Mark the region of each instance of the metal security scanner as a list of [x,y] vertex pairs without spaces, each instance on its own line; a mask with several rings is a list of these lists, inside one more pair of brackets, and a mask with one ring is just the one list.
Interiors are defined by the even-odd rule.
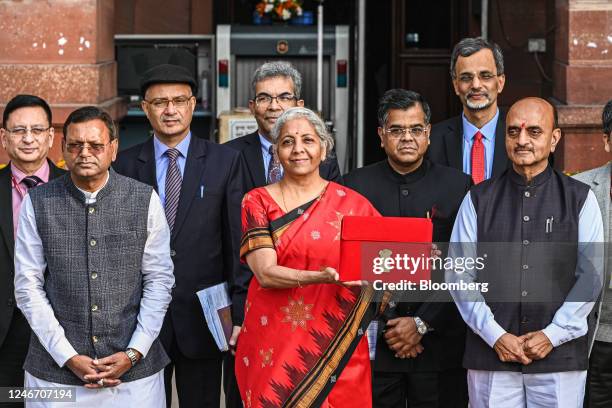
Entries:
[[[302,75],[302,92],[301,97],[305,102],[305,106],[315,110],[317,105],[317,28],[312,26],[262,26],[218,25],[217,29],[216,42],[216,113],[229,111],[237,107],[246,107],[251,96],[251,76],[257,67],[267,61],[276,60],[284,60],[292,63]],[[338,162],[343,173],[347,171],[351,154],[349,115],[352,104],[349,98],[349,48],[349,26],[325,26],[323,38],[323,69],[322,116],[334,131]]]

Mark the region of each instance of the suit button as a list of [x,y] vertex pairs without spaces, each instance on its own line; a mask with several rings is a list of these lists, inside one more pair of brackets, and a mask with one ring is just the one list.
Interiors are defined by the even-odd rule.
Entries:
[[407,196],[409,195],[409,191],[405,189],[401,191],[401,192],[403,196]]
[[173,249],[171,249],[170,252],[170,256],[173,257],[176,255],[176,251]]
[[528,323],[528,321],[529,321],[527,316],[523,316],[521,322],[521,323],[525,324],[523,323]]
[[99,341],[98,337],[94,335],[93,337],[92,335],[92,339],[93,343],[97,343]]
[[89,207],[88,211],[89,213],[90,214],[96,213],[95,212],[95,208],[93,207]]
[[528,292],[526,291],[522,291],[521,295],[522,297],[526,297],[528,294]]
[[90,246],[92,247],[96,246],[97,242],[95,239],[91,239],[90,242]]
[[98,275],[97,272],[92,272],[91,275],[91,279],[93,280],[97,279]]
[[528,240],[523,240],[523,245],[529,245],[530,241]]
[[524,216],[523,219],[526,223],[527,222],[530,220],[530,217],[528,216]]
[[528,198],[530,197],[530,193],[529,191],[525,191],[524,196]]
[[96,305],[92,305],[91,307],[91,311],[94,312],[96,312],[98,310],[98,306]]
[[530,267],[529,266],[525,264],[525,265],[522,266],[523,271],[524,270],[526,270]]

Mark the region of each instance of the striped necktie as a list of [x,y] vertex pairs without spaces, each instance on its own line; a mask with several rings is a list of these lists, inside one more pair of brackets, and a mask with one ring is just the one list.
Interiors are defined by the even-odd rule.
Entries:
[[23,178],[21,181],[27,188],[29,190],[34,187],[38,186],[39,184],[43,184],[43,180],[36,176],[30,176]]
[[165,152],[168,158],[168,163],[165,182],[165,213],[170,230],[173,230],[175,220],[179,201],[182,179],[179,167],[177,163],[177,159],[180,154],[179,150],[172,148]]

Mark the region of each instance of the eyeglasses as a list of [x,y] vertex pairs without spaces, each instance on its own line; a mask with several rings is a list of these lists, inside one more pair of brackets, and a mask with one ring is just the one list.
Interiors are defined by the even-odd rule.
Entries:
[[273,96],[266,94],[260,94],[256,96],[254,100],[257,106],[269,106],[272,102],[275,99],[278,104],[283,106],[287,106],[291,104],[298,99],[296,96],[288,93],[284,93],[277,96]]
[[33,137],[37,138],[47,133],[51,127],[44,128],[42,127],[34,127],[30,128],[26,127],[15,127],[17,128],[7,129],[7,132],[13,136],[16,136],[22,138],[28,134],[29,132]]
[[74,153],[80,154],[87,147],[91,153],[95,155],[101,154],[105,149],[106,146],[113,142],[111,142],[104,144],[96,144],[74,143],[70,143],[66,144],[66,150],[71,153],[76,154]]
[[[478,72],[478,79],[482,82],[487,82],[492,80],[496,77],[498,76],[498,75],[488,71]],[[466,84],[471,84],[476,76],[474,74],[464,73],[459,76],[459,81]]]
[[408,128],[400,127],[395,127],[384,130],[388,137],[392,139],[400,139],[408,133],[414,138],[420,137],[426,134],[426,129],[422,127],[412,127]]
[[170,99],[164,98],[159,98],[153,99],[149,101],[145,100],[145,101],[156,109],[166,109],[171,102],[175,108],[183,108],[187,106],[190,101],[194,96],[180,96],[175,98]]

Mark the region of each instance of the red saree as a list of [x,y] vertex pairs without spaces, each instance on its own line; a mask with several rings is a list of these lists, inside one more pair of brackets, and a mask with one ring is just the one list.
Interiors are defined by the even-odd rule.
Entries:
[[[373,290],[369,287],[348,289],[338,284],[319,284],[290,289],[263,289],[255,278],[251,280],[245,307],[245,318],[236,353],[236,376],[245,408],[274,407],[371,407],[371,375],[367,339],[363,334],[377,309],[372,301]],[[338,268],[340,252],[340,226],[343,215],[379,215],[366,199],[357,193],[331,181],[320,197],[286,214],[263,188],[253,190],[244,196],[242,214],[243,236],[241,244],[241,256],[259,248],[275,248],[279,265],[304,270],[319,270],[325,266]]]

